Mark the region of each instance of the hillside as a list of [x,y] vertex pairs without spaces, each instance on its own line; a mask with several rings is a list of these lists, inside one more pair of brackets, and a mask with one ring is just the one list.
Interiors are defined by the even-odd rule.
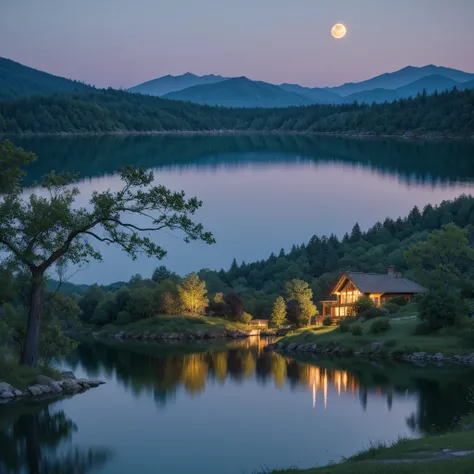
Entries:
[[[401,135],[407,132],[424,135],[428,133],[451,136],[474,136],[474,89],[463,91],[453,91],[431,96],[403,100],[392,104],[378,104],[373,106],[349,104],[335,105],[316,105],[304,107],[241,109],[218,108],[111,90],[101,90],[88,93],[31,97],[14,101],[0,100],[0,133],[78,133],[140,131],[214,131],[218,130],[317,133],[333,133]],[[271,88],[258,89],[261,93],[268,92],[266,103],[276,99]],[[253,85],[248,90],[255,92]]]
[[278,86],[287,91],[296,93],[300,95],[309,99],[312,103],[317,104],[339,104],[344,102],[344,99],[339,95],[333,92],[323,88],[314,88],[304,87],[297,84],[289,84],[285,83]]
[[474,79],[474,74],[467,73],[459,70],[431,65],[421,67],[417,67],[409,66],[391,73],[387,73],[371,78],[367,80],[355,83],[347,83],[337,87],[326,88],[330,91],[342,96],[346,96],[365,91],[376,89],[397,89],[419,80],[425,77],[434,75],[441,76],[451,79],[457,82],[466,82]]
[[191,87],[180,91],[167,94],[165,97],[170,99],[177,100],[188,101],[200,104],[211,105],[215,105],[227,107],[244,107],[248,108],[257,107],[282,107],[308,105],[314,102],[294,92],[284,90],[277,86],[267,83],[259,81],[252,81],[245,77],[239,77],[225,80],[218,83]]
[[82,83],[57,76],[28,67],[14,61],[0,57],[0,99],[15,99],[40,94],[67,93],[92,90],[93,88]]
[[191,73],[187,73],[177,76],[168,75],[142,83],[128,89],[129,92],[139,93],[147,95],[163,96],[171,92],[179,91],[193,86],[216,83],[224,80],[223,76],[213,75],[198,76]]

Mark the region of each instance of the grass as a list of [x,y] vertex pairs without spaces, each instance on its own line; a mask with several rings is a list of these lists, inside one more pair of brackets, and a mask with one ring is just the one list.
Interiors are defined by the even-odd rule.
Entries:
[[474,437],[473,432],[460,431],[438,436],[433,436],[417,439],[402,438],[388,446],[382,443],[373,445],[351,457],[345,459],[339,463],[326,466],[303,470],[293,469],[268,471],[268,474],[359,474],[446,474],[472,474],[474,467],[474,454],[454,460],[439,460],[428,462],[393,463],[387,464],[378,461],[389,460],[428,459],[432,457],[429,453],[439,453],[444,449],[451,449],[456,451],[469,450],[474,450]]
[[170,316],[162,315],[142,320],[125,325],[105,325],[100,332],[107,333],[115,333],[121,331],[133,334],[143,333],[147,332],[151,334],[181,333],[182,334],[194,334],[200,331],[206,333],[221,333],[227,330],[233,331],[238,330],[248,331],[250,326],[237,322],[215,317],[197,316]]
[[341,333],[336,326],[304,328],[291,333],[281,340],[286,343],[313,343],[323,347],[334,347],[338,346],[356,351],[364,348],[375,342],[382,343],[387,353],[399,351],[412,353],[417,352],[435,353],[440,352],[447,355],[461,354],[465,352],[471,352],[474,348],[466,346],[460,336],[460,330],[450,332],[450,334],[414,335],[415,329],[419,323],[418,319],[397,321],[391,321],[391,329],[387,332],[376,334],[370,334],[370,326],[378,318],[362,323],[363,335],[355,336],[350,333]]
[[0,381],[9,383],[14,387],[18,389],[23,390],[34,383],[34,379],[39,375],[45,375],[55,379],[60,379],[60,373],[56,370],[48,366],[40,366],[32,368],[18,364],[16,360],[6,360],[0,353]]

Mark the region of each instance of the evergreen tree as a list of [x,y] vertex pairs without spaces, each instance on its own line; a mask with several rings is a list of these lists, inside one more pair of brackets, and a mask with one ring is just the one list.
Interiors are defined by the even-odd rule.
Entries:
[[299,324],[302,325],[306,324],[309,325],[311,321],[311,318],[317,314],[317,310],[312,300],[313,296],[312,291],[307,282],[295,279],[287,283],[285,287],[285,292],[287,297],[287,301],[294,301],[297,303],[300,310],[299,320]]

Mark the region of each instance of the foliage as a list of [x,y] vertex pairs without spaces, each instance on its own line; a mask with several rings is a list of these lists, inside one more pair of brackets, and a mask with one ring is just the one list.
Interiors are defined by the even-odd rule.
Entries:
[[174,315],[179,314],[180,310],[180,306],[177,298],[169,291],[162,292],[160,303],[160,313],[167,315]]
[[359,317],[365,320],[368,320],[376,318],[383,316],[385,316],[385,314],[381,309],[374,307],[371,308],[359,314]]
[[339,325],[339,331],[343,333],[346,333],[350,331],[351,324],[352,322],[352,318],[347,318],[343,320],[342,320]]
[[209,301],[207,296],[206,283],[200,280],[199,276],[195,273],[191,273],[185,277],[181,285],[177,286],[180,305],[183,311],[196,315],[203,314],[205,309],[208,305]]
[[245,324],[249,324],[252,320],[253,319],[252,315],[246,312],[244,312],[239,316],[238,320],[243,323]]
[[351,325],[350,330],[350,331],[353,336],[359,336],[363,334],[363,328],[362,324],[359,323],[355,323]]
[[38,132],[45,133],[71,132],[154,131],[236,130],[241,131],[280,131],[340,133],[345,132],[368,132],[372,134],[401,134],[408,132],[423,134],[430,132],[460,136],[470,136],[474,127],[472,115],[474,91],[468,89],[463,91],[455,90],[432,95],[400,100],[390,103],[368,105],[362,104],[320,105],[274,109],[235,109],[220,107],[210,107],[108,89],[70,94],[61,94],[0,101],[0,133]]
[[322,322],[323,326],[331,326],[333,323],[332,318],[330,317],[325,317]]
[[402,307],[395,303],[390,300],[391,301],[387,301],[383,306],[383,308],[391,314],[394,314],[398,312],[401,308]]
[[426,324],[430,331],[434,331],[444,327],[454,325],[466,310],[466,306],[461,296],[461,291],[456,288],[447,288],[444,284],[435,288],[429,290],[424,296],[419,306],[420,317]]
[[159,283],[160,282],[171,278],[172,274],[164,265],[161,265],[154,270],[151,279],[155,282]]
[[233,318],[238,319],[244,311],[244,304],[242,298],[234,292],[229,292],[231,293],[226,294],[224,298],[225,303],[229,306],[230,314]]
[[357,316],[359,316],[363,313],[367,312],[368,311],[374,307],[374,305],[373,301],[369,298],[365,297],[360,297],[354,304],[354,311]]
[[[43,177],[42,183],[45,193],[40,195],[32,194],[25,200],[20,187],[21,172],[17,170],[19,162],[28,163],[32,157],[7,144],[2,144],[2,160],[16,165],[17,173],[7,172],[12,181],[8,193],[0,197],[0,249],[7,263],[12,262],[29,275],[30,283],[29,319],[22,356],[22,362],[29,365],[36,365],[38,357],[39,328],[43,310],[45,273],[55,267],[63,270],[68,263],[79,265],[94,259],[101,259],[101,253],[90,243],[96,241],[117,245],[134,259],[140,253],[160,259],[167,253],[149,237],[149,233],[165,229],[182,231],[185,241],[202,240],[210,244],[214,242],[212,234],[205,232],[201,224],[195,224],[190,218],[201,206],[201,202],[195,198],[187,200],[183,192],[173,192],[162,186],[153,185],[153,174],[141,169],[126,168],[119,173],[124,187],[115,193],[109,190],[93,193],[88,208],[74,206],[80,190],[72,185],[74,177],[69,175],[60,175],[52,172]],[[150,223],[139,226],[129,222],[130,217],[138,215]]]
[[408,303],[407,299],[405,297],[401,296],[397,296],[397,297],[392,298],[391,297],[390,302],[397,305],[398,306],[406,306]]
[[287,301],[293,301],[297,304],[299,311],[295,321],[299,325],[306,325],[310,323],[312,317],[317,314],[317,310],[312,300],[313,296],[313,293],[307,282],[298,279],[294,279],[285,284],[285,290]]
[[391,325],[389,319],[387,318],[383,318],[373,321],[370,327],[370,333],[374,334],[378,334],[380,333],[389,331],[391,329]]
[[279,296],[275,299],[270,319],[270,323],[271,323],[273,327],[277,327],[277,328],[281,326],[285,323],[286,319],[286,305],[283,297]]
[[146,287],[138,287],[131,293],[125,310],[131,315],[134,321],[141,319],[150,318],[157,313],[157,305],[155,299],[153,290]]

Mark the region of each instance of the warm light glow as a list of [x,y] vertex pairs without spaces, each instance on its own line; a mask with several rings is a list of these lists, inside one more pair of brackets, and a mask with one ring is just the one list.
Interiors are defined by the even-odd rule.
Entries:
[[347,32],[346,28],[343,24],[339,23],[333,26],[331,30],[331,33],[334,38],[339,39],[343,38],[346,34]]

